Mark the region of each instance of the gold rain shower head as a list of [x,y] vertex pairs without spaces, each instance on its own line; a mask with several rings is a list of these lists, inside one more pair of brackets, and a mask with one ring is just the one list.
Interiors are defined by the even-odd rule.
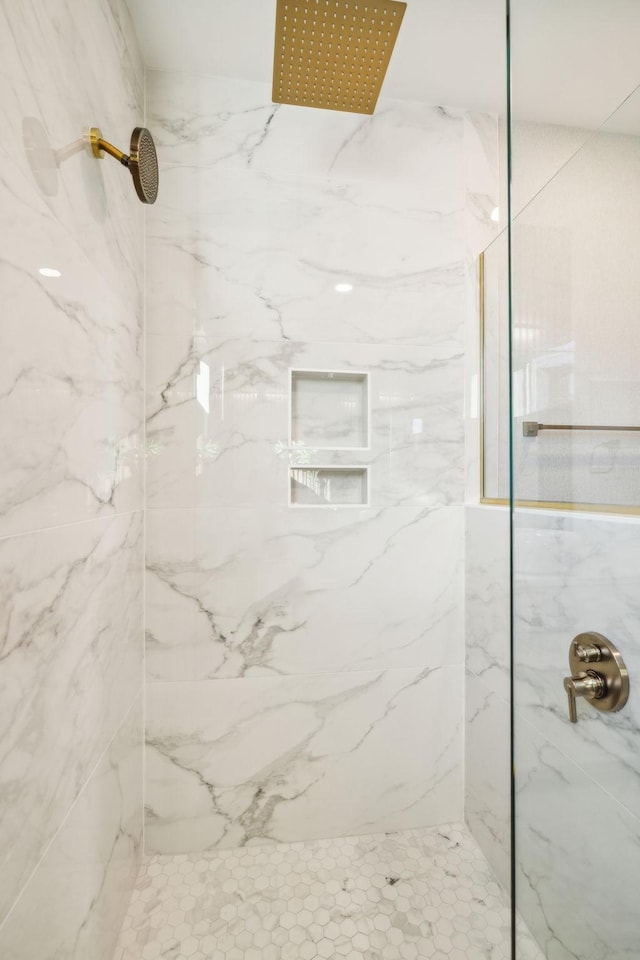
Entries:
[[128,168],[132,176],[137,195],[143,203],[154,204],[158,194],[159,179],[157,155],[152,135],[146,127],[135,127],[132,133],[130,143],[130,155],[128,156],[108,142],[103,139],[102,134],[99,128],[93,127],[90,132],[90,139],[93,155],[101,160],[106,153],[118,160],[122,165]]
[[397,0],[277,0],[276,26],[272,98],[274,102],[365,114],[373,114],[407,5]]

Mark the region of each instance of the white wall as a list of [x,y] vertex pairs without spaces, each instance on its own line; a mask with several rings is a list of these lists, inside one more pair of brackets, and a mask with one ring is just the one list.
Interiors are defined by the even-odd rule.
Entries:
[[[143,73],[126,7],[120,0],[74,4],[57,0],[49,4],[0,2],[0,48],[2,143],[0,150],[0,271],[2,276],[0,417],[3,455],[0,495],[0,864],[0,953],[5,960],[110,958],[137,868],[141,834],[142,522],[141,445],[142,425],[141,303],[143,216],[128,176],[116,163],[94,161],[80,140],[93,123],[119,143],[127,143],[131,128],[142,119]],[[62,276],[47,279],[38,272],[41,267],[57,268]]]
[[[390,830],[453,820],[462,814],[462,623],[464,270],[463,265],[463,121],[460,115],[410,102],[383,102],[373,118],[272,105],[268,86],[212,77],[152,73],[149,78],[149,123],[158,135],[163,191],[149,221],[148,474],[148,688],[147,844],[152,851],[196,850],[268,839],[285,840]],[[291,367],[365,371],[370,374],[372,440],[368,451],[323,451],[289,443],[289,371]],[[320,462],[369,465],[371,504],[361,508],[289,508],[288,465]],[[342,280],[354,285],[347,295],[334,290]]]

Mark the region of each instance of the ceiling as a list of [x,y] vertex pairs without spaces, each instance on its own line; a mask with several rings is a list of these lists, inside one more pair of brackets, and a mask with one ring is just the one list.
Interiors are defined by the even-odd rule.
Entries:
[[[599,126],[640,81],[640,64],[637,53],[640,42],[640,0],[511,0],[512,42],[512,84],[514,112],[523,119],[592,127]],[[410,0],[381,95],[388,97],[420,100],[433,104],[504,113],[505,99],[505,0]],[[216,74],[271,83],[276,0],[129,0],[147,66],[152,69]]]

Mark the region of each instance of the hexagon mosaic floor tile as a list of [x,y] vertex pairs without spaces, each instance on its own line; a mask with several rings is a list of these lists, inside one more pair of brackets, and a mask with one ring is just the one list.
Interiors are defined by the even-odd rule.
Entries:
[[[484,857],[462,824],[400,833],[240,848],[201,855],[155,856],[145,859],[113,960],[340,960],[509,960],[509,909]],[[534,944],[522,941],[521,960],[543,960]]]

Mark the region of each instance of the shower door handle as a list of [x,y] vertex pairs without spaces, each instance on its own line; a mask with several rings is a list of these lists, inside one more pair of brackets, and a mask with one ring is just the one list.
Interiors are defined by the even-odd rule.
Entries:
[[[564,678],[564,687],[568,697],[569,719],[571,723],[577,723],[577,697],[584,698],[597,709],[603,711],[618,711],[627,703],[629,692],[629,678],[625,663],[615,645],[602,635],[594,632],[578,634],[572,641],[569,653],[570,676]],[[592,668],[591,664],[597,664],[597,669]]]

